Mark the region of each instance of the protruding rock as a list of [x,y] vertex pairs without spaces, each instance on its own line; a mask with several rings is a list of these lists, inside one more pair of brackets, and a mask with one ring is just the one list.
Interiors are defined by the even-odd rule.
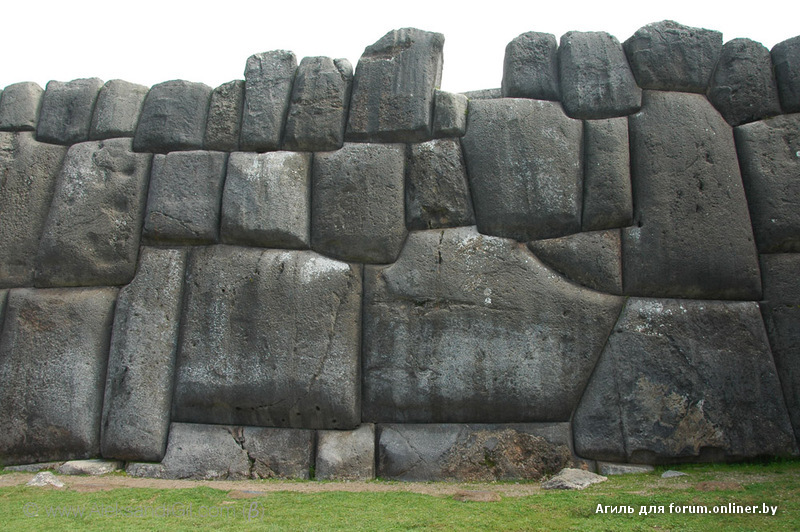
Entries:
[[0,97],[0,131],[35,131],[38,121],[43,90],[39,85],[33,82],[23,82],[10,85],[4,88]]
[[584,120],[584,172],[582,226],[583,232],[628,226],[632,222],[633,209],[630,170],[628,119],[624,117],[601,120]]
[[566,490],[579,489],[583,489],[593,484],[602,482],[607,480],[607,477],[579,469],[571,468],[565,468],[552,478],[542,483],[541,487],[546,490],[555,489]]
[[785,113],[793,113],[800,112],[800,35],[776,44],[770,52],[776,78],[781,106]]
[[466,132],[468,108],[468,98],[462,94],[457,94],[436,90],[435,93],[433,132],[433,136],[437,138],[448,137],[462,137]]
[[559,97],[558,45],[555,36],[547,33],[528,32],[520,35],[511,41],[506,47],[503,67],[502,92],[503,97],[520,98],[527,98],[558,101]]
[[204,140],[204,146],[207,150],[230,151],[236,151],[239,146],[244,100],[245,82],[241,80],[233,80],[214,89],[211,96]]
[[68,145],[88,140],[93,113],[100,89],[103,85],[102,80],[95,78],[77,79],[66,83],[55,81],[48,82],[42,100],[37,129],[37,140],[50,143]]
[[464,92],[463,95],[467,97],[469,101],[470,100],[497,99],[502,97],[502,88],[494,88],[490,89],[482,89],[471,91]]
[[102,475],[122,470],[124,466],[123,462],[115,460],[91,459],[85,460],[71,460],[64,463],[58,467],[58,473],[62,475],[90,475],[95,476]]
[[162,153],[181,150],[202,150],[212,89],[205,84],[179,80],[172,80],[152,86],[145,99],[136,131],[133,145],[135,150]]
[[363,424],[358,429],[351,431],[319,431],[318,436],[315,472],[315,478],[322,480],[370,480],[375,478],[375,427],[371,424]]
[[62,488],[66,485],[61,481],[51,472],[45,471],[36,474],[26,485],[28,486],[37,487],[52,486],[56,488]]
[[247,452],[252,464],[250,477],[254,479],[279,478],[309,479],[313,460],[314,430],[244,427],[241,433],[243,437],[242,446]]
[[107,82],[100,91],[93,115],[89,139],[96,140],[119,137],[133,137],[135,133],[143,103],[148,91],[148,87],[120,80],[112,80]]
[[297,60],[292,52],[284,50],[275,50],[250,56],[247,61],[245,71],[245,94],[240,142],[241,149],[245,151],[267,151],[279,149],[288,110],[293,82],[297,68]]

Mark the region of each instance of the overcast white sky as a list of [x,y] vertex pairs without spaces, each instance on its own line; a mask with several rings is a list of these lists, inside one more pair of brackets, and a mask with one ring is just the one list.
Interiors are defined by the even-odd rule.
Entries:
[[443,89],[455,92],[500,87],[505,44],[522,32],[533,31],[552,33],[558,38],[568,30],[606,31],[623,41],[646,23],[669,19],[685,24],[723,31],[724,40],[747,36],[771,48],[775,43],[800,34],[800,1],[753,2],[740,9],[732,2],[673,1],[616,3],[606,0],[567,0],[547,2],[548,8],[533,0],[512,2],[483,0],[450,2],[443,0],[348,1],[236,0],[221,1],[115,0],[45,0],[0,3],[3,24],[0,54],[0,88],[19,81],[34,81],[44,87],[48,80],[67,81],[78,78],[122,79],[148,86],[175,78],[202,82],[214,87],[234,79],[241,79],[248,55],[274,49],[290,49],[299,57],[319,55],[348,58],[355,66],[364,48],[392,29],[410,26],[445,34]]

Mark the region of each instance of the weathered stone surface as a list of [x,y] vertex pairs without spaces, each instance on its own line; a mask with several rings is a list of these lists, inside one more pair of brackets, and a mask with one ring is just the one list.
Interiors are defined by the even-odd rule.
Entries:
[[725,43],[722,50],[708,90],[708,98],[729,124],[735,126],[772,116],[781,114],[778,91],[769,50],[759,43],[749,39],[737,38]]
[[79,79],[68,82],[49,81],[47,85],[41,103],[40,113],[37,128],[37,141],[67,145],[88,140],[93,113],[100,89],[103,85],[102,80],[95,78]]
[[528,242],[529,249],[543,262],[576,283],[600,291],[618,295],[622,294],[622,270],[620,230],[614,230],[580,233],[559,238]]
[[670,20],[665,20],[644,26],[635,32],[623,45],[637,84],[644,89],[705,93],[723,46],[722,32],[686,26]]
[[460,144],[457,139],[441,139],[409,145],[405,190],[405,202],[406,226],[411,230],[473,225],[475,221],[467,181],[466,170]]
[[309,251],[284,251],[226,246],[194,248],[189,258],[173,408],[173,421],[241,424],[261,426],[350,429],[360,424],[360,370],[361,268],[326,258]]
[[48,470],[52,471],[57,470],[59,466],[65,462],[59,461],[53,462],[46,462],[38,463],[3,467],[5,471],[22,472],[31,472],[36,473],[42,471]]
[[43,90],[39,85],[33,82],[23,82],[9,85],[5,88],[0,96],[0,131],[35,131],[38,121]]
[[641,106],[641,89],[637,86],[624,52],[618,40],[606,32],[583,32],[571,31],[562,36],[558,50],[561,99],[565,111],[570,117],[588,119],[600,119],[627,115],[636,112]]
[[186,243],[200,244],[217,242],[219,238],[220,212],[228,156],[225,152],[202,151],[184,151],[154,156],[151,173],[143,231],[146,239],[153,242]]
[[236,151],[239,146],[239,140],[241,128],[244,100],[245,82],[241,80],[233,80],[214,89],[211,95],[203,147],[208,150],[229,151]]
[[580,231],[581,224],[582,171],[581,150],[582,122],[567,117],[557,103],[535,100],[511,99],[471,101],[467,132],[462,141],[478,228],[481,233],[525,241],[534,239],[555,237]]
[[131,152],[131,139],[111,139],[77,144],[70,147],[58,178],[52,203],[40,243],[36,260],[35,285],[40,286],[119,285],[128,283],[134,277],[144,213],[151,155]]
[[623,231],[623,280],[626,294],[639,296],[758,300],[761,294],[759,269],[751,225],[730,128],[702,95],[646,91],[643,110],[630,118],[631,150],[635,226]]
[[373,263],[390,263],[397,258],[406,236],[404,198],[405,146],[397,144],[357,144],[347,143],[341,150],[314,154],[312,175],[312,248],[319,252],[343,260]]
[[472,91],[468,91],[463,93],[469,100],[495,99],[503,97],[501,88],[493,88],[491,89],[481,89]]
[[221,240],[226,243],[278,248],[308,248],[310,244],[311,154],[281,151],[261,154],[246,152],[232,153],[229,158],[222,203]]
[[111,325],[117,290],[112,288],[39,290],[23,288],[10,291],[0,347],[0,411],[0,464],[19,464],[93,457],[99,454],[101,412]]
[[442,34],[429,32],[413,28],[405,28],[391,31],[375,43],[366,48],[356,67],[346,137],[350,141],[389,142],[418,142],[431,139],[434,102],[434,90],[441,85],[444,38]]
[[571,468],[565,468],[552,478],[542,483],[542,489],[559,489],[564,490],[579,489],[583,489],[593,484],[602,482],[607,480],[607,477],[579,469]]
[[661,478],[674,478],[683,476],[687,476],[688,474],[686,473],[674,470],[666,470],[661,476]]
[[0,332],[2,332],[2,324],[4,319],[5,313],[6,301],[7,303],[8,290],[0,290]]
[[266,151],[279,149],[288,110],[293,82],[297,68],[297,60],[292,52],[284,50],[275,50],[250,56],[247,61],[245,71],[245,92],[240,143],[241,149],[245,151]]
[[113,80],[106,82],[99,93],[92,119],[89,139],[96,140],[119,137],[133,137],[136,129],[143,103],[149,89],[145,86],[120,80]]
[[343,145],[353,77],[353,67],[347,59],[333,59],[326,57],[306,57],[300,62],[292,89],[290,105],[286,122],[283,145],[284,149],[302,151],[331,151],[340,149]]
[[584,169],[582,227],[582,231],[592,231],[627,226],[631,224],[633,212],[633,206],[631,185],[628,122],[626,117],[601,120],[584,120]]
[[63,482],[58,479],[52,472],[47,471],[45,472],[41,472],[36,474],[26,485],[36,487],[53,486],[57,488],[62,488],[65,486]]
[[756,122],[734,128],[734,135],[757,246],[760,253],[787,252],[800,252],[800,114],[792,114]]
[[558,101],[559,97],[558,45],[555,36],[547,33],[529,32],[520,35],[511,41],[506,47],[503,68],[503,77],[501,87],[503,97],[520,98],[528,98]]
[[74,460],[68,461],[59,466],[57,470],[60,475],[90,475],[95,476],[102,475],[124,469],[124,462],[114,460],[92,459],[86,460]]
[[314,431],[298,429],[264,428],[244,427],[242,446],[247,452],[252,465],[250,476],[255,479],[262,478],[284,478],[309,479],[311,467],[313,463]]
[[466,131],[469,99],[465,95],[436,90],[434,100],[434,111],[433,136],[437,138],[448,137],[459,137],[464,135]]
[[573,418],[576,451],[579,455],[600,460],[639,463],[666,463],[684,461],[715,461],[790,454],[797,449],[757,303],[630,298],[627,303],[601,357]]
[[36,142],[32,133],[2,133],[0,135],[0,221],[0,287],[30,286],[33,282],[35,258],[56,185],[56,178],[68,148]]
[[181,150],[202,150],[212,89],[205,84],[179,80],[173,80],[153,85],[146,96],[136,130],[133,145],[135,150],[162,153]]
[[176,354],[186,255],[186,250],[144,248],[141,254],[137,273],[132,282],[120,291],[115,312],[103,407],[101,450],[102,456],[127,460],[160,461],[165,453],[169,428]]
[[318,436],[315,473],[315,478],[322,480],[369,480],[375,478],[375,426],[371,424],[363,424],[358,429],[351,431],[319,431]]
[[771,49],[771,57],[774,69],[782,109],[786,113],[793,113],[800,112],[800,35],[778,43]]
[[620,463],[598,461],[598,474],[605,476],[648,473],[655,471],[653,465]]
[[567,421],[621,308],[622,299],[578,287],[542,264],[524,247],[511,240],[479,235],[473,227],[412,232],[397,262],[387,267],[366,267],[365,277],[363,356],[363,420],[367,422],[409,422],[414,423]]

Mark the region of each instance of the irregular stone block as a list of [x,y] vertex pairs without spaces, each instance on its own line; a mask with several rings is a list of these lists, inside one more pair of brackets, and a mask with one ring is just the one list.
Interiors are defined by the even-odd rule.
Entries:
[[583,489],[593,484],[599,483],[607,480],[607,477],[579,469],[573,468],[565,468],[556,475],[542,483],[541,487],[546,490],[555,489],[566,490],[579,489]]
[[606,32],[583,32],[571,31],[562,36],[558,52],[561,99],[565,111],[571,118],[600,119],[626,115],[636,112],[641,106],[641,89],[637,86],[624,52],[618,40]]
[[493,99],[502,98],[502,88],[494,88],[492,89],[484,89],[469,91],[462,93],[470,100]]
[[633,213],[633,205],[631,185],[628,124],[628,119],[624,117],[601,120],[584,120],[584,169],[582,227],[582,231],[592,231],[627,226],[631,224]]
[[179,80],[173,80],[153,85],[145,98],[135,133],[133,145],[135,151],[146,151],[160,153],[182,150],[198,150],[203,148],[203,144],[212,89],[205,84]]
[[40,243],[36,259],[35,286],[124,285],[134,277],[138,254],[145,204],[151,155],[132,153],[130,139],[109,139],[77,144],[70,147],[57,181],[53,200]]
[[148,87],[120,80],[112,80],[107,82],[99,92],[91,124],[90,139],[97,140],[120,137],[133,137],[135,132],[144,100],[148,92]]
[[88,140],[92,118],[97,98],[103,83],[99,78],[89,78],[87,79],[77,79],[66,83],[55,81],[48,82],[46,89],[42,98],[39,118],[37,126],[37,140],[50,143],[68,145]]
[[460,144],[457,139],[439,139],[409,146],[405,193],[406,225],[410,230],[474,225],[474,215],[467,182],[466,170]]
[[797,450],[757,302],[658,300],[631,298],[627,303],[601,357],[573,418],[576,451],[579,455],[600,460],[655,464],[694,461],[738,460],[760,456],[789,455]]
[[315,473],[315,478],[321,480],[370,480],[375,478],[375,426],[371,424],[363,424],[358,429],[351,431],[319,431],[318,436]]
[[32,133],[0,133],[0,221],[0,287],[29,286],[33,284],[35,258],[56,185],[56,178],[68,148],[36,142]]
[[219,86],[212,91],[204,140],[204,146],[206,150],[235,151],[239,148],[239,140],[241,129],[244,100],[245,82],[241,80],[234,80]]
[[360,142],[420,142],[431,138],[434,103],[434,90],[441,85],[444,37],[441,33],[428,32],[413,28],[405,28],[391,31],[375,43],[366,48],[356,67],[346,135],[346,140]]
[[364,305],[362,413],[364,422],[433,423],[562,421],[568,420],[622,305],[621,298],[578,287],[542,264],[525,248],[511,240],[479,235],[473,227],[412,232],[397,262],[387,267],[366,267]]
[[26,486],[41,487],[48,486],[52,486],[59,489],[65,487],[64,483],[59,480],[53,473],[48,471],[42,472],[36,474],[30,481],[26,483]]
[[781,114],[778,91],[769,50],[759,43],[749,39],[737,38],[725,43],[722,50],[708,90],[708,98],[729,124],[735,126],[776,115]]
[[219,238],[220,212],[228,154],[223,152],[199,151],[185,151],[154,156],[151,173],[144,225],[144,235],[147,240],[157,242],[204,244],[217,242]]
[[529,98],[533,99],[559,101],[558,45],[555,36],[547,33],[528,32],[520,35],[512,40],[506,47],[503,68],[503,76],[501,88],[503,97],[518,98]]
[[774,69],[782,109],[786,113],[793,113],[800,112],[800,35],[778,43],[771,49],[771,57]]
[[434,100],[434,109],[433,136],[437,138],[446,137],[459,137],[464,135],[466,131],[468,108],[468,98],[462,94],[457,94],[436,90]]
[[311,236],[313,250],[343,260],[373,263],[390,263],[397,258],[406,236],[404,198],[405,146],[397,144],[353,144],[347,143],[341,150],[314,154],[312,174],[312,223]]
[[296,57],[292,52],[284,50],[277,50],[253,55],[248,58],[245,71],[245,92],[240,143],[241,149],[245,151],[264,151],[275,150],[279,148],[289,106],[292,85],[297,67]]
[[86,460],[74,460],[68,461],[59,466],[57,470],[60,475],[87,475],[98,476],[124,469],[124,462],[114,460],[92,459]]
[[103,391],[111,326],[117,290],[112,288],[39,290],[23,288],[10,290],[0,347],[0,425],[0,463],[5,465],[86,458],[98,456]]
[[581,151],[582,122],[568,118],[557,103],[535,100],[499,99],[474,101],[470,103],[469,127],[462,141],[478,228],[481,233],[516,239],[521,241],[562,236],[581,231],[582,170]]
[[132,282],[120,291],[116,307],[105,388],[101,441],[102,456],[127,460],[160,461],[165,454],[169,428],[176,354],[186,255],[186,250],[143,248],[137,273]]
[[359,266],[338,262],[309,251],[285,251],[225,246],[193,248],[189,259],[173,407],[173,421],[241,424],[261,426],[350,429],[360,424],[360,368],[361,270]]
[[250,477],[255,479],[264,478],[291,478],[308,480],[313,462],[314,434],[313,430],[244,427],[242,446],[247,452],[252,465]]
[[635,32],[623,45],[625,51],[637,84],[644,89],[705,93],[723,46],[722,32],[686,26],[670,20],[665,20],[644,26]]
[[702,95],[653,91],[646,91],[643,110],[630,118],[631,152],[635,226],[623,231],[623,281],[626,295],[712,299],[759,299],[761,293],[758,263],[750,220],[730,128]]
[[292,89],[290,105],[286,122],[283,145],[285,149],[301,151],[331,151],[340,149],[343,145],[353,77],[353,67],[347,59],[333,59],[326,57],[306,57],[300,62]]
[[39,85],[33,82],[23,82],[9,85],[5,88],[0,96],[0,131],[35,131],[38,121],[43,90]]
[[310,244],[310,230],[311,154],[280,151],[261,154],[246,152],[232,153],[229,158],[222,203],[221,239],[226,243],[278,248],[308,248]]
[[800,188],[797,183],[800,178],[800,114],[792,114],[755,122],[734,128],[734,135],[757,246],[761,253],[788,252],[800,252]]

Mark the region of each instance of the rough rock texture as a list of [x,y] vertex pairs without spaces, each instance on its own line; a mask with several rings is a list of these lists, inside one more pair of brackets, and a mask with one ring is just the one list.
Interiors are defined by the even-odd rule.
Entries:
[[151,155],[132,153],[130,139],[110,139],[77,144],[70,147],[58,178],[51,208],[45,225],[36,260],[35,285],[42,286],[121,285],[130,282],[135,272],[146,198]]
[[461,147],[457,139],[443,139],[408,145],[405,191],[405,206],[406,226],[411,230],[473,225],[475,222]]
[[800,114],[792,114],[756,122],[734,128],[734,132],[741,170],[758,250],[762,253],[787,252],[800,252]]
[[543,265],[527,249],[513,241],[480,235],[472,227],[412,232],[395,265],[365,268],[363,372],[363,420],[367,422],[418,422],[423,423],[561,421],[568,420],[621,308],[623,300],[576,286]]
[[202,150],[212,89],[205,84],[179,80],[171,80],[152,86],[145,99],[135,134],[133,146],[135,150],[162,153],[181,150]]
[[363,424],[358,429],[351,431],[319,431],[318,436],[315,473],[315,478],[321,480],[370,480],[375,478],[375,426],[371,424]]
[[0,97],[0,131],[35,131],[38,121],[43,90],[39,85],[33,82],[22,82],[6,86]]
[[584,120],[584,169],[582,227],[583,232],[627,226],[632,222],[633,207],[630,172],[630,165],[628,119],[624,117],[601,120]]
[[62,488],[65,486],[52,472],[46,471],[37,474],[25,485],[35,487],[53,486],[57,488]]
[[391,31],[375,43],[366,48],[356,67],[346,137],[350,141],[391,142],[416,142],[428,140],[432,133],[434,90],[441,85],[444,38],[443,34],[427,32],[413,28],[405,28]]
[[471,101],[467,132],[462,141],[479,231],[486,234],[517,239],[522,241],[560,236],[581,231],[582,168],[581,151],[582,122],[567,117],[557,103],[536,100],[498,99]]
[[433,136],[437,138],[448,137],[459,137],[464,135],[466,130],[468,111],[468,98],[462,94],[457,94],[436,90],[434,100],[434,109]]
[[135,132],[144,100],[149,90],[148,87],[120,80],[112,80],[107,82],[99,92],[92,120],[89,139],[96,140],[119,137],[133,137]]
[[758,263],[750,220],[730,128],[702,95],[653,91],[646,91],[643,110],[630,118],[631,152],[635,225],[623,231],[623,279],[626,294],[639,296],[758,300],[761,293]]
[[735,126],[776,115],[781,114],[779,98],[775,76],[769,50],[759,43],[749,39],[737,38],[725,43],[711,81],[707,97],[729,124]]
[[23,472],[32,472],[34,473],[47,470],[56,471],[58,467],[64,463],[63,461],[56,461],[52,462],[47,462],[32,464],[28,464],[4,467],[4,471]]
[[117,290],[112,288],[42,290],[23,288],[10,291],[0,347],[0,424],[0,464],[20,464],[98,456],[102,403],[110,333]]
[[723,46],[722,32],[686,26],[670,20],[665,20],[660,22],[649,24],[636,31],[623,45],[637,84],[644,89],[705,93]]
[[281,151],[261,154],[249,152],[238,152],[230,155],[222,200],[221,240],[226,243],[279,248],[308,248],[310,244],[310,230],[311,154]]
[[292,89],[290,104],[285,128],[283,145],[284,149],[302,151],[332,151],[343,147],[345,130],[353,79],[353,67],[347,59],[333,59],[326,57],[306,57],[300,62]]
[[797,449],[758,306],[755,302],[736,302],[638,299],[630,298],[601,357],[573,418],[576,452],[581,456],[602,460],[639,463],[665,463],[685,461],[716,461],[791,454]]
[[37,126],[37,141],[67,145],[88,140],[93,113],[98,94],[103,84],[102,80],[95,78],[77,79],[66,83],[55,81],[49,81],[42,99],[39,118]]
[[262,478],[282,478],[309,479],[311,467],[313,463],[314,430],[245,427],[242,432],[242,446],[247,452],[252,464],[250,476],[255,479]]
[[602,482],[607,480],[607,477],[579,469],[571,468],[565,468],[552,478],[542,483],[541,487],[548,490],[553,489],[567,490],[578,489],[583,489],[593,484]]
[[350,429],[360,424],[360,373],[361,269],[308,251],[285,251],[227,246],[193,248],[188,265],[173,409],[173,421],[243,424],[261,426]]
[[503,97],[520,98],[527,98],[558,101],[559,97],[558,45],[555,36],[547,33],[529,32],[520,35],[511,41],[506,47],[503,68],[503,77],[501,87]]
[[785,113],[791,113],[800,112],[800,35],[776,44],[771,51],[771,56],[778,88],[781,107]]
[[492,99],[502,98],[502,92],[501,88],[494,88],[492,89],[484,89],[469,91],[463,93],[469,100]]
[[245,71],[245,92],[240,143],[241,149],[245,151],[264,151],[275,150],[279,148],[289,106],[292,85],[297,68],[297,60],[292,52],[284,50],[275,50],[250,56],[247,61]]
[[626,115],[636,112],[641,107],[641,90],[637,85],[621,45],[616,38],[604,32],[580,32],[572,31],[562,35],[558,51],[561,100],[566,113],[573,118],[594,119],[607,118]]
[[184,151],[154,156],[152,166],[143,232],[148,241],[194,244],[215,243],[219,240],[220,209],[227,164],[228,154],[223,152],[203,151]]
[[108,365],[103,408],[101,451],[103,456],[127,460],[160,461],[165,453],[169,428],[176,354],[186,255],[186,250],[143,248],[137,273],[132,282],[120,291],[116,307]]
[[57,175],[68,148],[37,142],[31,133],[2,133],[0,135],[0,221],[0,287],[30,286],[33,282],[35,257],[55,189]]
[[314,154],[312,175],[312,247],[318,252],[343,260],[373,263],[391,263],[397,258],[406,236],[404,197],[405,146],[397,144],[357,144],[347,143],[341,150]]
[[597,464],[599,474],[605,476],[647,473],[655,471],[653,465],[639,464],[618,463],[598,461]]
[[4,319],[5,313],[6,301],[7,303],[8,290],[0,290],[0,334],[2,331],[2,324]]
[[57,470],[59,474],[66,475],[101,475],[121,470],[124,468],[123,462],[114,460],[91,459],[87,460],[74,460],[68,461],[59,466]]
[[238,150],[244,100],[245,82],[241,80],[235,80],[221,85],[213,90],[211,95],[203,147],[208,150],[233,151]]

